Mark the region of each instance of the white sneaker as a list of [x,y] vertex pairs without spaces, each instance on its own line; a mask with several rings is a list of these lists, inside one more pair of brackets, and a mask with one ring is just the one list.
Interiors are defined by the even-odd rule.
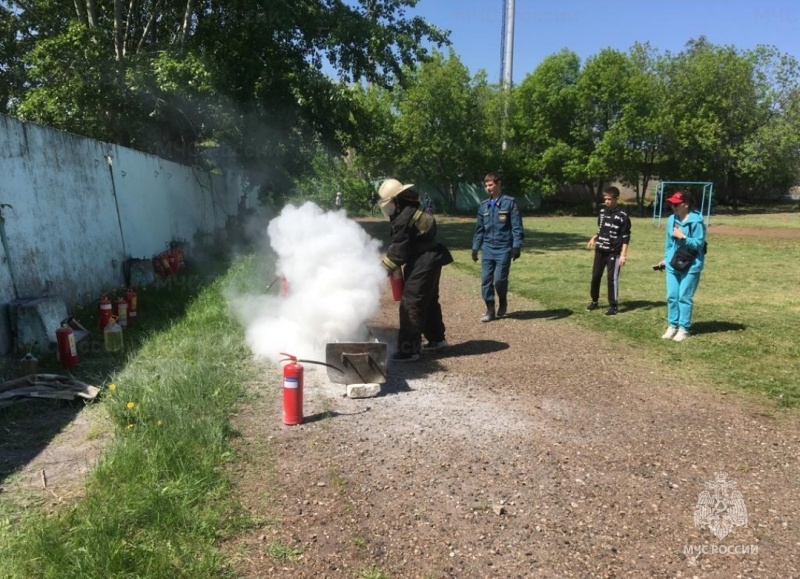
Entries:
[[682,328],[676,332],[674,337],[672,339],[677,342],[681,342],[685,340],[685,339],[689,337],[689,332]]
[[678,328],[670,326],[661,337],[663,338],[661,339],[669,340],[673,339],[678,332]]
[[436,342],[432,341],[429,341],[421,346],[423,350],[436,350],[445,348],[449,346],[449,343],[445,340]]

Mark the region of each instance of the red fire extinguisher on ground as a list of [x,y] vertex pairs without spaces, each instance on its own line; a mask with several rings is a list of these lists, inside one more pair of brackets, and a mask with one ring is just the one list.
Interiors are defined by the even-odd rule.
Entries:
[[125,293],[125,299],[127,303],[127,322],[129,326],[135,323],[137,318],[137,305],[138,300],[137,293],[134,288],[128,288]]
[[283,366],[283,423],[287,425],[297,425],[302,423],[303,419],[303,375],[304,371],[303,367],[298,361],[296,357],[285,353],[280,354],[288,357],[280,362],[289,362]]
[[128,303],[125,298],[118,298],[114,303],[114,314],[117,318],[117,322],[119,326],[123,328],[127,327]]
[[67,369],[76,368],[78,360],[76,345],[73,329],[63,322],[61,327],[56,330],[57,346],[58,354],[62,368]]
[[108,298],[107,295],[103,295],[99,303],[99,313],[98,317],[99,323],[99,329],[102,331],[110,321],[112,314],[112,306],[111,302]]

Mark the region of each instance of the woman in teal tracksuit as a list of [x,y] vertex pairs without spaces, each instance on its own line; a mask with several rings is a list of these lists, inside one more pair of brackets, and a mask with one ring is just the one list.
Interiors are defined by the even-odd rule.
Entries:
[[[673,211],[673,215],[667,219],[664,258],[660,265],[666,268],[666,283],[668,322],[669,326],[661,338],[681,342],[689,336],[694,298],[704,265],[706,228],[701,213],[693,208],[694,202],[692,196],[685,192],[676,192],[667,200]],[[680,249],[687,250],[696,256],[690,267],[683,271],[676,270],[671,263],[674,255]]]

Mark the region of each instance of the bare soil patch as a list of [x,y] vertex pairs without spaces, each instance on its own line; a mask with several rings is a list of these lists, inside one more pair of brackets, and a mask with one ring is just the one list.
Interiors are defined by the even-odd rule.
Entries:
[[709,228],[709,233],[714,234],[751,237],[765,237],[783,239],[800,239],[800,230],[796,229],[780,229],[748,228],[725,225],[716,225],[712,224]]
[[[641,362],[635,350],[608,343],[603,336],[577,328],[568,317],[596,313],[544,311],[537,303],[513,297],[508,319],[481,325],[482,306],[476,281],[445,267],[441,290],[450,349],[426,355],[417,363],[393,365],[383,396],[354,401],[309,369],[306,381],[306,423],[291,428],[281,424],[280,378],[273,369],[255,389],[256,399],[235,418],[243,458],[233,474],[237,492],[260,525],[223,546],[235,559],[237,575],[244,577],[389,577],[800,577],[800,421],[796,413],[777,412],[772,405],[693,383],[681,383],[681,371]],[[748,520],[721,540],[693,523],[698,497],[717,473],[724,473],[744,498]],[[378,335],[393,344],[398,312],[388,295],[372,325]],[[663,343],[666,348],[690,347],[690,343]],[[652,328],[656,341],[664,328]],[[623,323],[624,313],[608,323]]]

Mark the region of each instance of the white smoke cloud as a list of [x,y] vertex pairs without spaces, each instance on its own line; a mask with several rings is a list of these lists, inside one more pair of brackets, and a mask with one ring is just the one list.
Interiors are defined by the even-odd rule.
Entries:
[[301,358],[324,361],[326,344],[332,342],[363,341],[367,339],[366,323],[378,310],[381,292],[387,289],[387,276],[381,264],[380,242],[372,238],[356,223],[348,219],[344,211],[326,212],[310,201],[300,207],[286,206],[279,215],[270,222],[267,228],[270,246],[277,256],[276,275],[284,277],[288,283],[288,295],[282,296],[280,290],[259,296],[240,296],[234,300],[234,306],[246,328],[246,340],[256,357],[277,361],[282,351]]

